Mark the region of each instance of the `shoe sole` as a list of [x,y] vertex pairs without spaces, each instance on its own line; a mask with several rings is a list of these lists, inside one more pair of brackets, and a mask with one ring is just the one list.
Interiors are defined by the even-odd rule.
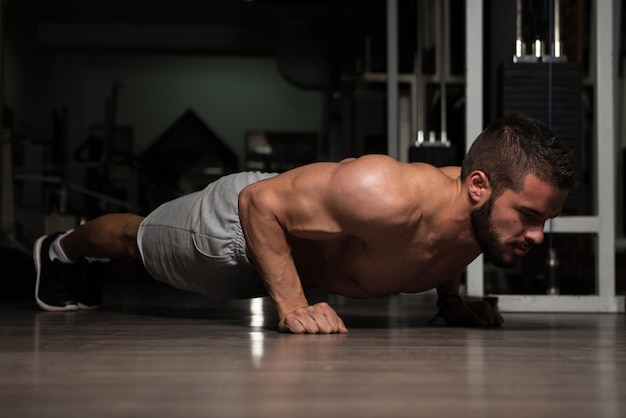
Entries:
[[101,305],[85,305],[79,302],[78,305],[77,304],[79,310],[97,310],[101,308]]
[[47,236],[42,236],[35,242],[33,251],[34,257],[35,266],[37,275],[36,276],[35,297],[36,301],[40,308],[44,310],[53,312],[70,311],[77,311],[79,307],[75,304],[70,304],[63,307],[49,305],[44,302],[40,299],[38,295],[39,291],[41,270],[41,248],[43,242]]

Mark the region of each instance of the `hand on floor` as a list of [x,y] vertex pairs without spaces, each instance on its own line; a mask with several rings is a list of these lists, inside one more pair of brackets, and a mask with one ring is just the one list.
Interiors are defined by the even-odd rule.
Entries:
[[341,319],[334,310],[325,302],[321,302],[311,306],[299,308],[291,312],[279,321],[278,328],[279,332],[289,332],[297,334],[320,334],[347,333],[348,330]]
[[503,323],[503,319],[499,312],[488,303],[484,301],[467,301],[447,305],[440,311],[439,316],[443,317],[447,325],[460,326],[499,326]]

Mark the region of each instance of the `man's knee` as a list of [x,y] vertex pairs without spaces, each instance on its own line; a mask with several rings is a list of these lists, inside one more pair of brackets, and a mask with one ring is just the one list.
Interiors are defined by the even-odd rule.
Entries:
[[139,227],[144,218],[144,217],[136,215],[132,215],[134,216],[126,222],[123,228],[123,234],[124,244],[126,248],[129,255],[134,258],[140,258],[140,254],[138,246],[137,239]]

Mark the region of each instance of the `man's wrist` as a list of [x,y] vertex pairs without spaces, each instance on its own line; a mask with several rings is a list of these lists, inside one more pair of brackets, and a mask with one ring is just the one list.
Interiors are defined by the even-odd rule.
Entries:
[[454,305],[464,302],[458,294],[451,294],[438,298],[438,299],[436,303],[438,308],[439,308],[440,312],[444,310],[448,307],[452,305]]
[[458,294],[449,294],[444,296],[440,296],[437,301],[436,304],[438,308],[438,311],[428,323],[431,324],[435,322],[439,318],[444,316],[445,312],[449,307],[457,305],[464,302]]
[[298,300],[291,303],[275,303],[276,309],[281,320],[285,318],[289,314],[301,308],[305,308],[309,306],[308,300],[302,295]]

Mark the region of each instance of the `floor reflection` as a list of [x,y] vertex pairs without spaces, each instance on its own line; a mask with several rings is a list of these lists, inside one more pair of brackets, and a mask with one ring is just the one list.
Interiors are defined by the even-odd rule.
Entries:
[[264,298],[255,298],[250,300],[250,328],[253,330],[249,332],[250,340],[250,351],[253,363],[256,368],[261,367],[264,353],[264,333],[263,328],[265,325]]

